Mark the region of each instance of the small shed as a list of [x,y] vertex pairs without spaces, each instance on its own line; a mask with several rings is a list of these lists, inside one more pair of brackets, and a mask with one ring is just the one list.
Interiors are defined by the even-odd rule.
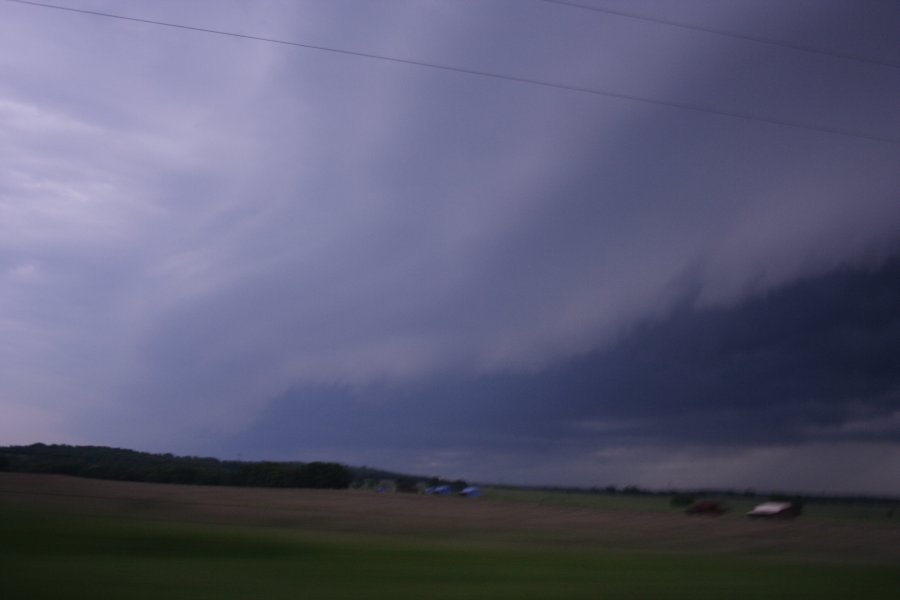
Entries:
[[757,506],[752,510],[747,513],[747,517],[755,519],[771,519],[794,518],[800,515],[802,508],[797,502],[765,502]]

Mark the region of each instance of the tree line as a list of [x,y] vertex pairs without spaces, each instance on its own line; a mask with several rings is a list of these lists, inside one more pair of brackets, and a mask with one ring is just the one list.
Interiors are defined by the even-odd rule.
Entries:
[[0,447],[0,470],[20,472],[61,474],[100,479],[168,483],[293,488],[343,489],[349,487],[355,477],[349,467],[335,462],[326,462],[224,461],[215,458],[156,454],[124,449],[96,446],[49,445],[40,443],[32,445]]

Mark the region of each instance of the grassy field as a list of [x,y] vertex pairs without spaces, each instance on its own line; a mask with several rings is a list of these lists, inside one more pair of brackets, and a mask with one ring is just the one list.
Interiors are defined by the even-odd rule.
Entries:
[[302,490],[262,490],[105,482],[50,476],[0,474],[0,577],[4,598],[305,598],[837,598],[894,598],[900,586],[900,540],[897,527],[811,523],[748,523],[741,520],[687,519],[677,514],[636,509],[545,506],[531,503]]

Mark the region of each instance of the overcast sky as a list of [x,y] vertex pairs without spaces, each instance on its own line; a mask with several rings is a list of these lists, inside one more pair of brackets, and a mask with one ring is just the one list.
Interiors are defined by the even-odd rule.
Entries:
[[[900,494],[900,5],[892,0],[580,0],[582,7],[532,0],[55,0],[57,5],[558,84],[551,86],[0,1],[0,444],[77,443],[244,459],[334,460],[421,473],[507,483],[749,488]],[[590,6],[626,12],[644,19],[588,10]]]

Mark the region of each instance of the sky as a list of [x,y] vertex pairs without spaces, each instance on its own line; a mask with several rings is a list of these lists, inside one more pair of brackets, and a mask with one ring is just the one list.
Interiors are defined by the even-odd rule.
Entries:
[[331,460],[421,474],[509,484],[743,489],[900,495],[900,36],[900,5],[890,0],[582,0],[572,3],[535,0],[53,0],[59,6],[182,25],[178,28],[0,0],[0,445],[38,442],[103,445],[232,459]]

